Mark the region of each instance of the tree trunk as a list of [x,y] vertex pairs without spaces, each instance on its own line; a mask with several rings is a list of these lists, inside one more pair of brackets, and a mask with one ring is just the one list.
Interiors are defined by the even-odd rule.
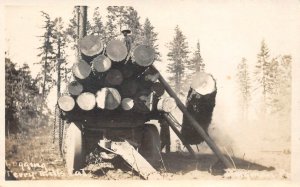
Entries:
[[83,90],[83,88],[82,84],[81,84],[77,81],[72,81],[72,82],[68,84],[68,90],[69,94],[74,95],[72,96],[77,96],[81,94]]
[[[216,85],[215,81],[212,76],[203,72],[201,72],[196,74],[191,85],[188,95],[187,100],[187,109],[190,113],[205,131],[207,133],[208,128],[212,118],[213,111],[215,104],[215,99],[217,91],[216,89]],[[197,134],[195,129],[190,125],[188,120],[184,114],[183,116],[183,122],[181,131],[183,136],[185,139],[186,143],[193,144],[199,144],[205,140]]]
[[132,109],[134,107],[134,103],[133,99],[129,98],[125,98],[123,99],[122,100],[122,104],[121,102],[122,109],[127,111]]
[[111,63],[112,64],[110,59],[103,55],[100,55],[93,59],[94,60],[90,63],[92,63],[92,69],[96,72],[100,73],[108,71],[111,67]]
[[133,51],[133,52],[132,56],[135,63],[140,66],[146,67],[152,65],[155,59],[155,52],[153,48],[149,46],[145,45],[138,45]]
[[78,105],[81,109],[85,111],[89,111],[93,109],[94,108],[96,104],[96,100],[95,95],[89,92],[86,92],[82,93],[78,96],[76,101]]
[[80,62],[74,64],[72,68],[73,75],[77,78],[82,80],[87,78],[90,74],[91,72],[91,68],[89,64],[83,60],[78,61]]
[[121,103],[121,97],[117,89],[113,88],[103,88],[97,92],[96,97],[97,107],[102,109],[113,110],[117,108]]
[[127,50],[126,46],[122,41],[118,40],[111,40],[108,44],[106,48],[106,52],[108,57],[113,61],[116,62],[120,62],[124,60],[127,56]]
[[74,109],[75,105],[75,101],[74,100],[71,96],[65,95],[63,96],[61,96],[58,100],[58,105],[60,109],[66,112],[68,112]]
[[121,72],[117,69],[110,69],[107,73],[106,78],[105,76],[105,81],[108,86],[113,86],[120,85],[123,81],[123,76]]

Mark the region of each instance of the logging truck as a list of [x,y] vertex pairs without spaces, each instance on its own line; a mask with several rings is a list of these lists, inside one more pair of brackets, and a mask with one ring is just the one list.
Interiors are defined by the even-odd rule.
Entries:
[[[210,122],[215,100],[216,88],[214,80],[210,74],[201,73],[191,88],[188,98],[188,108],[182,103],[154,65],[155,57],[154,49],[146,45],[140,45],[134,46],[128,45],[128,40],[113,39],[104,46],[100,36],[91,35],[81,38],[78,45],[82,57],[72,66],[73,79],[68,85],[67,93],[60,96],[58,102],[62,119],[69,124],[66,139],[67,149],[65,156],[68,169],[70,173],[83,168],[85,163],[85,156],[99,145],[103,151],[118,154],[145,178],[156,172],[155,168],[161,162],[161,144],[166,145],[160,137],[157,127],[148,121],[157,120],[167,127],[162,129],[172,129],[178,136],[193,156],[195,154],[189,145],[205,141],[219,157],[227,167],[231,167],[231,163],[227,160],[207,134],[207,127]],[[183,112],[184,118],[182,132],[177,129],[175,120],[170,113],[177,107]],[[204,115],[195,109],[194,105],[209,106],[204,108]],[[189,139],[189,132],[202,139]]]

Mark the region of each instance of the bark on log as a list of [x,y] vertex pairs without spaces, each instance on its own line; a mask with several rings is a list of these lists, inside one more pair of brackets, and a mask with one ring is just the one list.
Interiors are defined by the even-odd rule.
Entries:
[[75,77],[82,80],[87,78],[90,74],[91,72],[91,68],[89,64],[83,60],[78,61],[80,62],[74,64],[72,68],[72,72]]
[[94,108],[96,104],[96,100],[95,95],[89,92],[85,92],[83,93],[78,96],[76,101],[78,105],[80,108],[81,109],[85,111],[89,111],[93,109]]
[[135,48],[134,48],[132,56],[135,63],[139,65],[140,66],[146,67],[152,65],[155,59],[155,52],[153,48],[149,46],[145,45],[140,45]]
[[138,82],[136,80],[132,79],[133,80],[125,80],[123,84],[121,86],[120,90],[122,97],[131,97],[135,95],[138,89]]
[[106,78],[105,76],[105,81],[107,85],[112,86],[120,85],[123,81],[123,76],[121,72],[117,69],[110,69],[107,73]]
[[174,110],[177,106],[176,101],[171,97],[165,97],[167,98],[162,98],[158,101],[157,105],[157,109],[160,111],[162,111],[168,113],[169,113]]
[[66,112],[68,112],[72,110],[73,110],[73,109],[75,106],[75,102],[73,98],[71,96],[67,95],[65,95],[61,96],[58,100],[58,105],[60,109]]
[[[216,90],[216,85],[215,81],[211,75],[201,72],[196,74],[191,85],[191,87],[188,93],[186,105],[188,111],[195,119],[204,130],[207,133],[209,125],[211,122],[213,112],[215,104],[215,99],[217,91]],[[187,143],[192,144],[198,144],[204,141],[204,139],[198,135],[195,129],[190,125],[188,120],[184,114],[183,116],[183,122],[181,131],[184,138]]]
[[111,67],[111,60],[105,56],[104,55],[101,55],[97,56],[97,57],[93,59],[92,64],[92,69],[95,71],[100,73],[108,71]]
[[96,97],[97,107],[102,109],[113,110],[117,108],[118,108],[121,103],[121,97],[117,89],[113,88],[103,88],[97,92]]
[[156,97],[161,97],[165,92],[164,86],[159,82],[155,82],[152,86],[151,89],[154,93]]
[[83,88],[82,84],[81,84],[77,81],[72,81],[72,82],[68,84],[68,90],[69,94],[74,95],[72,96],[77,96],[81,94],[83,90]]
[[127,111],[132,109],[134,107],[134,103],[133,99],[129,98],[125,98],[123,99],[122,100],[122,104],[121,102],[122,109]]
[[127,52],[127,48],[125,44],[120,40],[111,40],[108,44],[106,48],[106,51],[107,55],[112,61],[117,62],[123,61],[126,57],[128,53]]
[[100,36],[94,35],[88,35],[90,36],[86,36],[80,39],[78,44],[80,45],[78,46],[82,54],[84,54],[86,56],[91,57],[100,54],[103,50],[103,44],[101,40]]

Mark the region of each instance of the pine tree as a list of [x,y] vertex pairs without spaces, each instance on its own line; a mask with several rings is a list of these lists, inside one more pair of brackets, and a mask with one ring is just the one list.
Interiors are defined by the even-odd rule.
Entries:
[[155,60],[160,61],[161,61],[160,56],[161,58],[161,55],[158,48],[158,44],[156,44],[158,34],[155,31],[154,33],[154,28],[151,23],[149,19],[147,18],[146,17],[143,27],[142,32],[142,36],[143,44],[146,45],[151,46],[155,51]]
[[260,51],[257,56],[257,63],[255,67],[254,78],[256,81],[257,85],[257,89],[261,90],[262,96],[263,96],[262,100],[263,108],[263,113],[264,113],[268,110],[267,105],[268,105],[268,101],[267,101],[270,94],[271,89],[270,78],[271,73],[270,68],[270,64],[271,62],[269,58],[270,58],[269,50],[264,40],[261,42],[261,46]]
[[183,82],[185,79],[185,67],[188,60],[188,56],[189,52],[188,48],[188,44],[185,37],[182,32],[179,28],[179,26],[176,26],[175,31],[175,35],[172,42],[169,43],[168,47],[170,51],[167,55],[168,56],[168,60],[172,62],[167,65],[167,71],[172,75],[169,79],[176,92],[179,93],[184,90],[183,85],[184,87]]
[[94,9],[93,18],[93,25],[91,25],[92,34],[95,34],[101,36],[104,40],[105,38],[105,31],[104,26],[101,15],[99,9],[99,7],[97,7]]
[[203,63],[203,59],[201,55],[200,48],[200,43],[198,40],[195,52],[194,51],[192,59],[188,62],[190,62],[188,66],[188,69],[192,71],[193,73],[196,72],[203,71],[204,73],[205,69],[205,64]]
[[237,69],[237,74],[239,89],[242,97],[243,115],[244,119],[248,120],[247,119],[247,116],[251,98],[251,83],[249,69],[247,64],[247,60],[244,58],[242,58],[242,61],[238,64]]
[[47,96],[55,81],[52,76],[55,65],[55,54],[53,48],[53,31],[54,25],[50,18],[49,14],[42,12],[42,16],[43,16],[45,20],[45,24],[43,28],[45,29],[45,33],[41,37],[43,42],[42,46],[38,48],[41,52],[37,56],[41,58],[41,62],[37,63],[42,65],[42,72],[39,73],[38,76],[41,81],[42,95],[44,99]]

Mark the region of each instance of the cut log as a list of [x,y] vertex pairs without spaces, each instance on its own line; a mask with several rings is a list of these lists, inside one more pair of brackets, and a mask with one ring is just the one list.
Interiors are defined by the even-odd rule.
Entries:
[[80,62],[74,64],[72,68],[72,72],[75,77],[82,80],[87,78],[90,74],[91,72],[91,68],[89,64],[83,60],[78,61]]
[[117,108],[121,103],[121,97],[117,89],[113,88],[102,88],[102,89],[98,91],[96,95],[96,99],[97,107],[102,109],[113,110]]
[[89,92],[85,92],[83,93],[78,96],[76,101],[78,105],[81,109],[85,111],[89,111],[93,109],[94,108],[96,104],[96,100],[95,95]]
[[122,109],[127,111],[132,109],[134,107],[134,103],[133,99],[129,98],[125,98],[123,99],[122,100],[122,104],[121,102]]
[[79,50],[80,48],[81,53],[87,56],[91,57],[101,53],[103,50],[103,44],[101,40],[100,36],[94,35],[88,35],[90,36],[85,36],[85,37],[80,39],[78,44]]
[[159,82],[155,82],[152,86],[151,89],[154,93],[156,97],[161,97],[165,92],[164,86]]
[[[211,75],[203,72],[200,72],[195,75],[192,82],[191,87],[188,93],[186,105],[188,111],[195,119],[204,130],[207,133],[208,128],[210,123],[211,123],[213,111],[215,106],[215,99],[217,91],[216,89],[216,85],[215,81]],[[198,135],[195,129],[190,125],[186,115],[183,115],[183,122],[181,131],[186,143],[193,144],[198,144],[204,141],[202,137]]]
[[69,94],[74,95],[72,96],[77,96],[81,94],[83,90],[83,88],[82,84],[81,84],[77,81],[72,81],[72,82],[68,84],[68,90]]
[[126,57],[128,53],[127,52],[127,48],[125,44],[120,40],[111,40],[108,44],[106,48],[106,52],[108,57],[113,61],[115,62],[119,62],[123,61]]
[[140,66],[146,67],[152,65],[155,59],[155,52],[153,48],[149,46],[145,45],[138,45],[133,51],[132,57],[133,57],[135,63],[139,65]]
[[147,113],[151,111],[152,111],[153,105],[152,100],[153,102],[153,93],[149,91],[145,90],[136,94],[135,99],[134,97],[134,102],[135,110],[138,112]]
[[158,101],[157,108],[160,111],[164,112],[169,113],[174,110],[177,106],[176,101],[175,102],[174,98],[170,97],[165,97],[167,98],[162,98]]
[[108,84],[106,85],[113,86],[120,85],[123,81],[123,76],[121,72],[117,69],[110,69],[107,73],[106,77],[105,78],[105,82]]
[[60,109],[66,112],[68,112],[72,110],[73,110],[73,109],[75,106],[75,102],[73,98],[71,96],[67,95],[65,95],[61,96],[58,100],[58,105]]
[[135,65],[130,62],[131,63],[126,63],[125,65],[120,68],[120,69],[122,73],[124,78],[127,78],[132,77],[135,72],[136,66],[137,65]]
[[138,89],[138,83],[137,81],[133,79],[134,80],[128,80],[124,81],[124,82],[121,86],[120,92],[121,92],[122,97],[131,97],[135,95]]
[[101,55],[97,56],[97,57],[93,59],[92,64],[92,69],[95,71],[100,73],[105,72],[111,68],[111,60],[105,56],[104,55]]

